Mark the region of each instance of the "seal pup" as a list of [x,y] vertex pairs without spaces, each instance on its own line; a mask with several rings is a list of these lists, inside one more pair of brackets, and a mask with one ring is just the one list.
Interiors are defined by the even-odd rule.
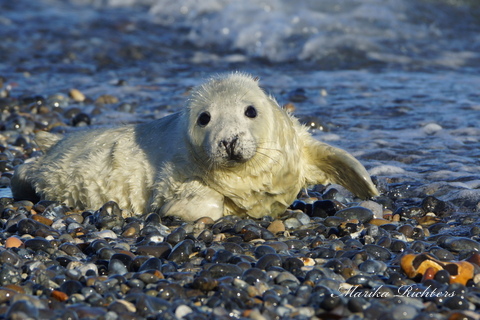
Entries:
[[60,137],[44,132],[37,134],[37,140],[44,153],[39,159],[19,166],[12,179],[12,190],[15,198],[24,199],[36,194],[42,199],[61,201],[71,207],[96,209],[111,200],[131,213],[140,214],[157,211],[165,215],[174,215],[189,221],[205,216],[215,219],[232,214],[257,218],[267,215],[275,216],[282,213],[295,199],[300,190],[308,185],[334,183],[342,185],[361,198],[379,195],[365,168],[351,155],[345,151],[314,139],[302,125],[259,87],[257,79],[242,73],[233,73],[214,78],[194,89],[185,109],[179,112],[151,122],[114,128],[103,128],[76,132]]

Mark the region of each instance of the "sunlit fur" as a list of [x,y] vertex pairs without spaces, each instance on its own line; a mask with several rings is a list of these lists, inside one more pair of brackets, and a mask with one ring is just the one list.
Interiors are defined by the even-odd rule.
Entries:
[[[31,195],[32,188],[42,199],[57,200],[73,207],[96,209],[112,199],[130,214],[141,214],[155,211],[192,221],[205,215],[217,219],[224,215],[233,214],[258,218],[267,215],[275,216],[282,213],[305,185],[334,182],[343,185],[361,197],[367,198],[378,194],[363,166],[346,152],[315,140],[299,122],[279,106],[274,99],[263,92],[254,78],[243,73],[234,73],[214,78],[194,90],[184,110],[153,122],[116,128],[98,129],[74,133],[60,140],[45,132],[38,137],[45,150],[45,155],[36,161],[20,166],[12,180],[12,189],[16,198]],[[210,122],[204,126],[199,125],[198,118],[203,111],[211,115]],[[237,139],[231,147],[237,157],[231,158],[225,146],[233,139]],[[247,117],[244,112],[248,106],[253,106],[257,113],[255,117]]]

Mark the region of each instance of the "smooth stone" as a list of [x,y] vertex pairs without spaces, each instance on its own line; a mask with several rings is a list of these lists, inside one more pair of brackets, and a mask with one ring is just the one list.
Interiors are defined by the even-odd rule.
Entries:
[[193,251],[194,244],[193,240],[189,239],[186,239],[177,244],[172,250],[167,259],[176,263],[182,263],[187,261],[191,258],[189,258]]
[[76,293],[80,293],[81,291],[84,287],[81,282],[74,280],[67,280],[60,286],[59,290],[65,293],[69,296],[70,296]]
[[193,311],[189,306],[185,305],[181,305],[177,307],[175,311],[175,315],[178,319],[182,319],[189,314],[193,312]]
[[109,263],[108,264],[108,271],[110,275],[118,274],[123,275],[127,273],[128,273],[128,269],[126,265],[120,260],[116,259],[110,259]]
[[242,275],[242,279],[247,283],[251,285],[253,285],[258,282],[265,282],[267,279],[266,273],[262,270],[258,268],[251,268],[246,270],[245,270]]
[[9,250],[3,250],[5,251],[0,251],[0,264],[7,264],[7,263],[11,265],[16,266],[20,265],[22,262],[22,260],[18,254]]
[[38,319],[39,315],[39,313],[38,309],[33,303],[28,300],[21,300],[15,302],[9,307],[5,317],[7,319],[23,319],[21,318],[27,319],[25,318],[32,319]]
[[283,242],[287,245],[288,249],[296,249],[298,250],[303,248],[306,247],[305,241],[304,243],[303,241],[296,239],[290,239]]
[[36,215],[32,215],[32,219],[43,224],[47,226],[51,226],[53,224],[53,220],[50,219],[38,214],[34,214]]
[[59,246],[59,249],[71,256],[78,255],[76,254],[81,255],[83,254],[80,248],[79,247],[68,242],[65,242]]
[[439,260],[444,261],[453,261],[455,258],[455,256],[449,251],[445,249],[438,247],[430,247],[428,251],[437,257]]
[[141,246],[137,247],[136,254],[139,255],[147,255],[152,256],[156,258],[160,258],[164,259],[168,257],[171,253],[172,251],[172,246],[168,243],[164,242],[153,245],[151,245]]
[[117,237],[116,233],[111,230],[101,230],[103,231],[96,232],[95,235],[100,238],[109,239],[117,239]]
[[297,218],[293,217],[286,219],[284,222],[285,227],[287,230],[296,229],[302,226],[302,224]]
[[346,281],[348,284],[357,285],[368,286],[372,282],[372,278],[370,276],[362,275],[356,275],[347,279]]
[[282,258],[277,254],[269,253],[271,254],[266,254],[264,255],[256,262],[255,267],[262,270],[266,270],[272,267],[281,267],[282,265]]
[[301,212],[297,212],[294,214],[294,218],[296,218],[302,225],[306,225],[310,223],[311,221],[310,217],[305,213]]
[[268,254],[275,254],[276,252],[276,251],[273,247],[266,245],[261,245],[257,247],[256,246],[254,253],[255,258],[259,259],[265,255]]
[[111,259],[115,259],[120,261],[129,269],[133,259],[131,255],[129,253],[121,252],[116,252],[111,258]]
[[96,264],[92,263],[82,263],[81,265],[76,268],[84,277],[89,271],[94,273],[96,276],[98,273],[98,268]]
[[393,252],[397,252],[397,253],[406,251],[407,245],[404,241],[400,240],[393,240],[390,246],[390,250]]
[[284,242],[280,241],[273,241],[269,242],[265,242],[263,245],[271,247],[278,253],[286,252],[288,249],[288,247]]
[[11,289],[4,287],[0,287],[0,303],[2,303],[2,304],[10,300],[11,300],[14,295],[18,294],[18,292],[12,289]]
[[26,248],[32,249],[32,250],[36,251],[40,250],[48,252],[50,248],[51,250],[52,248],[52,246],[49,241],[44,239],[45,238],[32,238],[34,239],[29,239],[25,240],[24,244]]
[[299,273],[300,273],[305,264],[304,263],[303,261],[298,258],[293,257],[289,257],[285,259],[285,260],[282,264],[282,266],[284,269],[297,275]]
[[134,237],[138,232],[139,231],[135,228],[133,227],[129,227],[127,228],[122,232],[122,236],[125,237],[129,238],[130,237]]
[[374,202],[376,201],[366,200],[368,201],[363,201],[358,204],[361,208],[362,207],[366,208],[372,211],[374,215],[374,218],[381,219],[383,218],[383,207],[380,203]]
[[200,277],[195,277],[192,283],[192,287],[196,289],[201,290],[206,292],[214,290],[218,286],[219,282],[218,280],[208,277],[198,276]]
[[336,212],[334,216],[349,220],[357,219],[363,223],[365,223],[369,221],[374,218],[374,213],[369,209],[364,207],[356,206],[352,207],[341,210]]
[[413,226],[406,224],[401,226],[397,229],[397,230],[403,234],[408,238],[412,238],[413,232]]
[[176,229],[165,238],[165,241],[169,243],[173,246],[174,246],[178,243],[184,240],[187,234],[184,228],[180,227]]
[[34,220],[30,219],[21,219],[17,224],[18,233],[21,235],[27,234],[34,235],[37,230],[42,229],[42,224]]
[[78,233],[83,231],[83,226],[80,224],[75,222],[71,222],[73,223],[68,224],[67,228],[67,232],[72,234],[74,233]]
[[279,284],[281,284],[285,281],[292,281],[297,283],[301,283],[300,282],[297,277],[295,277],[292,273],[288,272],[284,271],[286,272],[282,272],[275,278],[275,282]]
[[8,248],[17,248],[23,245],[22,239],[21,241],[18,237],[12,236],[8,238],[7,238],[5,242],[5,247]]
[[207,244],[209,244],[213,241],[214,237],[212,230],[206,229],[199,234],[197,238],[198,240],[203,242]]
[[215,263],[226,263],[230,260],[229,259],[233,257],[233,253],[227,250],[221,249],[217,251],[216,251],[213,257],[212,258],[212,262]]
[[464,237],[446,237],[442,239],[439,239],[439,245],[444,248],[451,251],[456,252],[468,251],[469,252],[476,252],[480,251],[480,243],[472,239]]
[[454,296],[446,299],[443,305],[445,307],[454,310],[469,310],[470,308],[470,304],[466,298],[461,296]]
[[84,94],[79,90],[77,89],[73,88],[69,90],[69,96],[74,100],[78,102],[83,102],[86,98]]
[[311,216],[314,217],[318,217],[325,218],[329,216],[333,216],[338,210],[337,209],[337,204],[332,200],[320,200],[313,203]]
[[269,231],[275,234],[282,232],[285,232],[286,229],[284,224],[283,221],[279,220],[275,220],[271,222],[267,229]]
[[115,227],[119,227],[121,228],[124,224],[124,220],[122,215],[122,211],[119,207],[117,203],[113,201],[109,201],[102,206],[94,215],[95,225],[99,230],[106,229],[111,229]]
[[243,271],[241,268],[235,265],[223,263],[217,263],[219,264],[215,264],[208,268],[208,271],[211,273],[212,277],[216,279],[224,277],[239,277],[242,275]]
[[162,265],[162,261],[159,258],[153,257],[151,258],[150,258],[143,263],[138,270],[138,272],[140,272],[150,270],[161,270]]
[[377,245],[371,244],[363,246],[365,247],[362,248],[370,255],[375,259],[384,260],[389,260],[391,257],[391,252],[387,249],[383,247]]
[[369,259],[361,263],[358,267],[359,270],[365,272],[372,274],[381,274],[386,271],[387,267],[387,265],[381,261],[373,260]]
[[324,224],[327,227],[337,227],[348,219],[344,219],[346,218],[335,216],[330,216],[326,218],[325,217]]
[[108,309],[111,310],[115,311],[117,314],[125,312],[135,313],[137,311],[135,305],[132,303],[123,299],[119,299],[114,301],[109,305]]

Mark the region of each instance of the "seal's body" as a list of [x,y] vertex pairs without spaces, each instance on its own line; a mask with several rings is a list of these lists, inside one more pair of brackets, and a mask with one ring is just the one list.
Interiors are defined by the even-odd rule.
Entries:
[[35,193],[43,199],[63,201],[67,206],[96,209],[111,200],[116,201],[120,207],[139,214],[159,210],[162,214],[178,216],[188,221],[207,216],[217,219],[224,215],[233,214],[258,218],[282,213],[305,185],[331,182],[341,184],[362,198],[378,195],[377,191],[364,167],[347,152],[315,140],[300,123],[260,89],[256,80],[244,74],[236,73],[214,79],[195,89],[185,110],[152,122],[115,128],[99,129],[74,133],[63,138],[44,133],[37,135],[38,144],[45,149],[45,155],[36,161],[19,166],[12,180],[12,190],[16,198],[24,198]]

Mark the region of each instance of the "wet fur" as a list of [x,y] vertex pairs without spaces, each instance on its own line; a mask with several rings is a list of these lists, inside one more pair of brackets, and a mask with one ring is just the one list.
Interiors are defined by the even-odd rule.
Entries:
[[[378,194],[364,167],[347,152],[315,140],[300,123],[260,89],[255,78],[239,73],[235,73],[213,79],[195,89],[187,106],[183,111],[152,122],[115,128],[89,130],[70,134],[63,139],[44,132],[37,139],[44,148],[45,154],[39,160],[20,165],[12,180],[12,190],[16,198],[27,198],[35,194],[44,199],[61,201],[72,207],[97,209],[111,199],[131,213],[139,214],[158,211],[166,215],[176,215],[188,221],[207,216],[217,219],[224,215],[233,214],[258,218],[267,215],[275,216],[283,212],[304,186],[314,184],[339,183],[364,199]],[[236,161],[229,159],[226,144],[237,136],[235,144],[230,146],[242,160]],[[198,124],[198,117],[204,111],[211,115],[211,121],[203,127]],[[255,118],[246,117],[245,110],[248,106],[254,106],[258,112]]]

